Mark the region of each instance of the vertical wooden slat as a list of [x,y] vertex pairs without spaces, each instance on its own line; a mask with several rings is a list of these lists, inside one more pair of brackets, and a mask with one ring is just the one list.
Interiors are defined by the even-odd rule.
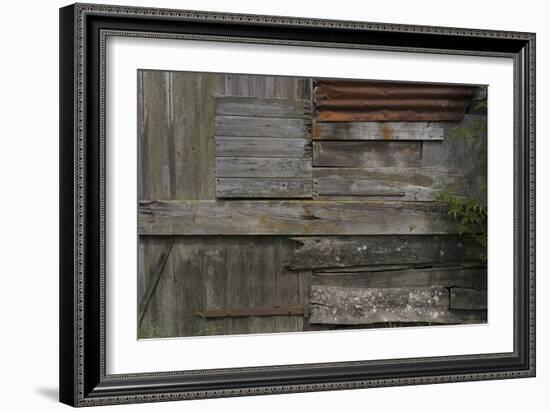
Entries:
[[[239,242],[231,242],[231,246],[228,249],[226,264],[227,272],[226,295],[226,302],[229,307],[233,308],[244,308],[250,306],[250,297],[251,293],[247,269],[249,253],[248,246],[253,245]],[[232,334],[245,334],[249,332],[250,319],[246,318],[232,318],[230,321],[231,328],[227,331]]]
[[207,326],[206,321],[197,315],[198,311],[204,307],[203,294],[204,279],[201,270],[201,249],[200,244],[193,239],[183,238],[179,238],[174,248],[173,257],[175,268],[175,291],[176,301],[175,308],[176,316],[175,323],[177,328],[174,336],[190,336],[207,334]]
[[[249,250],[250,260],[254,262],[250,267],[249,275],[253,283],[253,289],[251,307],[270,307],[274,305],[275,270],[276,266],[273,262],[275,257],[275,250],[272,239],[267,238],[256,241],[252,240]],[[276,323],[274,317],[252,317],[250,332],[259,333],[268,333],[274,331]]]
[[[203,281],[202,286],[204,297],[202,300],[205,304],[200,308],[217,309],[221,309],[226,307],[226,296],[225,292],[226,276],[227,275],[225,261],[226,263],[227,249],[225,239],[217,238],[206,239],[202,238],[199,240],[202,257],[202,262],[201,269]],[[219,335],[225,333],[225,319],[209,319],[207,322],[207,335]]]
[[[152,338],[170,337],[176,335],[176,312],[174,308],[176,307],[176,299],[174,277],[174,264],[173,259],[174,255],[172,250],[153,294],[143,318],[138,335],[143,338],[154,337]],[[158,260],[166,245],[165,240],[151,237],[144,240],[144,249],[145,271],[147,278],[147,282],[153,280],[151,275]]]
[[[277,279],[276,297],[275,301],[277,306],[295,305],[299,303],[298,298],[298,273],[285,269],[284,262],[290,254],[290,242],[285,238],[276,237],[275,240],[275,257],[273,262]],[[298,316],[278,316],[276,320],[278,332],[289,332],[298,330]]]
[[144,195],[151,199],[170,199],[170,187],[169,164],[167,156],[168,141],[171,137],[171,130],[168,86],[169,86],[168,73],[162,72],[144,71],[142,76],[143,94],[143,143],[142,152],[146,150],[146,158],[141,159],[146,171],[144,181],[147,191]]
[[215,157],[214,128],[214,97],[224,91],[224,82],[222,76],[205,73],[173,73],[172,82],[174,129],[175,143],[174,141],[176,186],[175,199],[215,199]]

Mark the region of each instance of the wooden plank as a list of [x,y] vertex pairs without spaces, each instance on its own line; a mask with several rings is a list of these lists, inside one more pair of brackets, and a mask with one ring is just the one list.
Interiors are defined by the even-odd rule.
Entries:
[[312,198],[312,181],[309,179],[269,178],[216,178],[216,194],[218,198]]
[[312,165],[311,160],[306,159],[288,158],[243,158],[221,157],[216,159],[216,177],[256,177],[299,178],[311,178],[312,172]]
[[312,138],[316,140],[443,140],[445,127],[440,123],[428,122],[338,122],[328,123],[320,122],[315,124],[312,131]]
[[460,320],[460,324],[482,324],[487,323],[487,309],[479,310],[463,310],[451,309],[450,311],[453,315],[457,316]]
[[228,116],[267,117],[294,118],[305,118],[311,116],[310,104],[308,101],[300,100],[279,99],[269,98],[247,97],[216,97],[216,114]]
[[263,307],[236,308],[214,309],[203,309],[197,314],[202,317],[209,318],[240,317],[261,316],[261,317],[268,316],[307,316],[307,306],[301,305],[289,305],[285,306]]
[[463,174],[449,172],[442,168],[402,168],[390,167],[368,168],[322,168],[314,167],[313,172],[314,198],[325,199],[335,198],[342,199],[364,199],[381,200],[392,199],[402,201],[434,201],[434,195],[441,190],[457,193],[463,193],[469,184]]
[[239,137],[219,137],[217,136],[215,140],[217,157],[249,157],[272,158],[311,158],[311,140],[302,138],[261,138]]
[[[172,252],[162,268],[164,272],[158,280],[142,318],[140,322],[138,320],[137,338],[158,338],[171,337],[176,335],[176,323],[177,313],[175,309],[176,301],[173,252]],[[146,281],[149,284],[156,279],[154,275],[163,253],[166,253],[166,249],[169,239],[149,237],[141,240],[144,244],[143,250],[139,250],[144,252],[143,260],[145,264],[144,268]],[[137,314],[139,319],[140,313],[138,309]]]
[[175,240],[171,240],[162,251],[157,262],[154,267],[153,271],[149,274],[149,281],[146,288],[142,298],[140,302],[138,317],[138,327],[142,323],[144,315],[148,307],[152,297],[159,283],[162,274],[166,266],[167,261],[174,244]]
[[259,75],[225,74],[225,90],[224,92],[226,96],[244,96],[270,98],[297,100],[310,100],[310,79],[304,78],[273,76]]
[[401,110],[395,109],[390,111],[386,109],[365,109],[353,111],[344,111],[330,110],[316,111],[316,122],[355,122],[368,121],[372,122],[393,121],[427,122],[444,121],[458,121],[463,118],[465,111],[463,108],[453,108],[445,111],[422,111],[405,109]]
[[487,290],[479,290],[463,288],[451,288],[450,304],[450,308],[455,309],[476,310],[480,310],[487,309]]
[[[200,244],[200,254],[202,258],[201,270],[204,281],[202,286],[204,295],[202,300],[206,306],[215,309],[219,309],[226,306],[226,296],[225,292],[227,276],[226,265],[227,248],[225,239],[217,238],[203,238],[197,237],[196,242]],[[205,333],[209,335],[216,335],[225,334],[225,319],[208,319]]]
[[276,237],[274,261],[275,275],[275,294],[274,296],[275,306],[301,306],[304,308],[302,315],[290,316],[276,316],[275,323],[277,332],[290,332],[299,330],[299,320],[302,325],[304,317],[308,317],[308,302],[302,303],[298,300],[298,274],[285,268],[283,262],[292,251],[292,242],[286,238],[280,237]]
[[[464,236],[448,235],[429,236],[411,235],[396,236],[383,235],[379,236],[331,237],[307,237],[291,238],[299,245],[291,257],[285,262],[288,267],[295,270],[306,269],[321,269],[331,267],[349,267],[391,264],[426,264],[455,262],[480,261],[482,250],[478,243]],[[398,231],[389,227],[383,234],[389,234],[393,231]]]
[[350,325],[395,322],[408,322],[441,323],[448,324],[461,322],[458,318],[448,311],[449,299],[448,291],[443,287],[409,288],[353,288],[312,286],[310,298],[310,322],[314,324],[343,324]]
[[[260,303],[255,300],[256,276],[262,269],[270,273],[270,267],[262,266],[264,254],[264,241],[256,245],[252,239],[243,239],[241,240],[233,241],[228,245],[227,264],[226,301],[226,307],[237,308],[245,308],[252,307]],[[253,320],[248,318],[231,318],[228,322],[227,334],[245,334],[253,332]]]
[[[460,123],[451,123],[445,126],[447,129],[445,138],[443,142],[428,141],[423,142],[422,151],[422,167],[443,167],[452,172],[457,172],[462,174],[466,177],[467,185],[464,191],[471,197],[477,198],[485,202],[487,198],[487,138],[483,124],[486,124],[486,116],[472,115],[467,114]],[[464,137],[453,135],[451,129],[468,127],[483,134],[482,136]]]
[[312,280],[314,285],[360,288],[379,288],[402,287],[427,287],[434,286],[479,288],[486,287],[487,281],[487,272],[485,268],[440,267],[442,268],[423,268],[404,270],[399,270],[368,272],[337,273],[325,272],[316,272]]
[[190,238],[178,238],[176,246],[173,251],[174,261],[174,272],[175,278],[174,291],[176,299],[172,304],[172,309],[176,314],[174,321],[175,326],[175,330],[171,337],[182,336],[194,336],[207,334],[208,325],[205,320],[195,315],[199,308],[204,306],[206,297],[204,291],[205,282],[204,273],[202,269],[203,261],[203,249],[201,243]]
[[379,141],[313,141],[313,162],[314,166],[325,167],[392,167],[396,166],[403,167],[416,167],[420,165],[422,152],[422,142],[394,141],[389,142]]
[[215,125],[216,135],[223,136],[246,137],[246,136],[259,138],[266,137],[297,138],[305,138],[310,136],[309,128],[311,123],[306,119],[263,117],[231,116],[223,116],[215,115]]
[[[278,238],[270,237],[251,238],[247,237],[238,239],[247,253],[247,270],[244,274],[251,285],[250,292],[250,306],[258,307],[267,306],[275,307],[275,299],[276,279],[277,271],[281,265],[277,257]],[[277,330],[276,316],[254,316],[247,320],[249,323],[249,331],[252,333],[271,333]]]
[[439,234],[457,232],[456,222],[448,216],[446,208],[425,203],[399,203],[316,201],[289,200],[288,201],[142,201],[139,205],[139,234],[172,235],[289,235],[404,234]]
[[140,84],[142,88],[140,91],[142,104],[138,118],[140,125],[140,154],[141,188],[142,199],[172,199],[172,190],[174,182],[169,171],[173,161],[174,151],[169,149],[173,141],[172,102],[170,96],[170,77],[168,72],[152,71],[143,71]]

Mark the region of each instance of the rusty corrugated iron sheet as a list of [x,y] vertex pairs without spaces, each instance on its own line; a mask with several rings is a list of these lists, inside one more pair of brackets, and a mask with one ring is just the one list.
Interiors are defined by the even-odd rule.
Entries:
[[471,103],[477,87],[471,86],[426,84],[421,83],[376,82],[370,81],[341,80],[316,80],[314,91],[314,99],[316,110],[316,120],[321,121],[457,121],[462,119],[467,108]]

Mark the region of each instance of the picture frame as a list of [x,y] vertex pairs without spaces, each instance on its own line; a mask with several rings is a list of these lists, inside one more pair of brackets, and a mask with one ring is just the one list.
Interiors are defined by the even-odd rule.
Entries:
[[[535,377],[535,34],[531,33],[343,21],[85,4],[76,4],[60,9],[60,353],[60,401],[73,406],[84,406],[346,389],[529,377]],[[106,69],[106,39],[114,37],[216,41],[234,44],[251,44],[367,50],[453,56],[479,56],[513,60],[514,118],[513,190],[514,194],[513,243],[513,351],[505,352],[389,359],[385,358],[275,365],[109,374],[106,365],[107,347],[106,261],[109,257],[106,242],[109,218],[106,214],[106,159],[109,155],[106,143],[106,96],[109,73]]]

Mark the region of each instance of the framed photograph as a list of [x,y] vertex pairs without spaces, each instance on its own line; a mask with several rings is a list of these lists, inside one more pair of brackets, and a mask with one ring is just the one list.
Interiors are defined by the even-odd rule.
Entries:
[[61,152],[60,401],[80,406],[529,377],[535,373],[535,34],[527,33],[98,5],[76,4],[60,9],[60,148]]

